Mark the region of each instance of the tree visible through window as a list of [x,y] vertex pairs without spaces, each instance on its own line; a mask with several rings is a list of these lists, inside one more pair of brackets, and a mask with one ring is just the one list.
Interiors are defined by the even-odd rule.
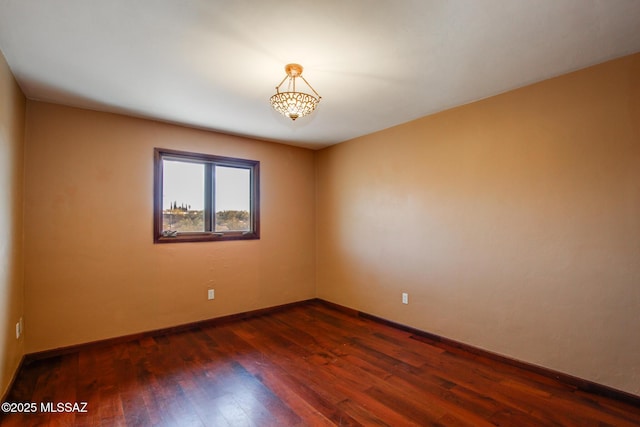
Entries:
[[155,176],[154,241],[158,243],[185,241],[259,239],[259,162],[256,161],[159,149],[155,149]]

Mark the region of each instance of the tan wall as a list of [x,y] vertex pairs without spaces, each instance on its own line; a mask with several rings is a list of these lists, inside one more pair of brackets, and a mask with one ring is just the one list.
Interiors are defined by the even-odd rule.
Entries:
[[[640,53],[421,119],[325,149],[317,153],[317,296],[325,299],[502,354],[640,395],[640,122]],[[409,305],[401,305],[401,292],[409,292]]]
[[[26,314],[28,321],[27,351],[32,352],[149,330],[312,298],[315,294],[314,155],[312,151],[279,144],[267,143],[122,116],[28,101],[27,116],[25,247]],[[153,244],[152,226],[153,174],[153,147],[166,148],[261,160],[261,240],[247,241]],[[215,301],[207,301],[205,294],[211,280],[216,293]]]
[[15,81],[2,53],[0,51],[0,398],[5,394],[24,352],[24,334],[18,341],[15,334],[15,325],[23,314],[24,306],[23,243],[22,238],[23,216],[23,202],[25,98]]

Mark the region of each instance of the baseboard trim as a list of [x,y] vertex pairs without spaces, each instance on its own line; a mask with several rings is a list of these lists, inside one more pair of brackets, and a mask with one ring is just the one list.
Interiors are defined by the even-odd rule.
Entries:
[[640,397],[630,393],[554,370],[509,357],[441,336],[370,314],[321,299],[315,299],[323,304],[346,314],[367,319],[399,329],[412,334],[411,338],[431,344],[439,344],[450,347],[481,357],[505,364],[552,379],[581,391],[610,398],[625,403],[640,407]]
[[261,316],[298,306],[302,306],[316,300],[315,298],[260,309],[192,322],[175,326],[121,336],[67,346],[36,352],[26,354],[23,358],[25,365],[35,361],[70,354],[82,350],[119,344],[151,337],[156,337],[170,334],[183,332],[201,327],[206,327],[218,325],[230,322]]
[[12,389],[15,382],[20,371],[22,367],[25,363],[25,355],[22,355],[20,359],[19,363],[16,369],[13,373],[12,377],[6,389],[3,393],[0,400],[0,403],[5,402],[6,402]]

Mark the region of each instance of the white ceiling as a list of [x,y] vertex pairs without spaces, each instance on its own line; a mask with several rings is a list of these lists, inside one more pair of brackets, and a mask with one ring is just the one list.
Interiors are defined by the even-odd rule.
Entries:
[[[320,148],[607,60],[640,51],[640,0],[185,0],[0,0],[0,48],[27,98],[104,111],[123,113],[223,132],[313,148]],[[284,76],[284,65],[292,61],[304,65],[304,76],[323,98],[315,114],[293,122],[272,111],[268,99]]]

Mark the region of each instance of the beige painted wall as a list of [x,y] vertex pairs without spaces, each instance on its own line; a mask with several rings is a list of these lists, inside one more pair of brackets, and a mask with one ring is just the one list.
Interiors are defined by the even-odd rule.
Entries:
[[[314,153],[309,150],[208,132],[123,116],[71,108],[28,100],[27,119],[25,244],[26,316],[28,320],[27,353],[160,328],[312,298],[315,294],[315,198]],[[261,240],[246,241],[152,244],[153,152],[154,146],[257,160],[261,163]],[[206,290],[211,282],[215,290],[216,300],[206,301]]]
[[24,352],[24,334],[18,341],[15,334],[15,325],[23,314],[24,306],[23,248],[22,234],[23,222],[24,141],[25,99],[14,79],[2,53],[0,51],[0,397],[4,396]]
[[[424,118],[322,150],[317,155],[317,296],[328,300],[485,349],[640,395],[640,53]],[[401,305],[401,292],[409,292],[409,305]]]

